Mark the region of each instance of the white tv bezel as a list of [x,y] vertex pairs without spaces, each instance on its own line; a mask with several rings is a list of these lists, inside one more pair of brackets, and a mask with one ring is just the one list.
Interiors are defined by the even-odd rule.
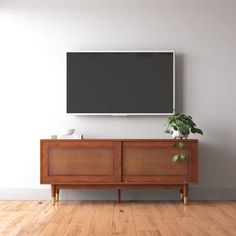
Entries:
[[70,51],[66,53],[72,53],[93,52],[97,53],[102,52],[114,53],[112,52],[122,53],[129,52],[133,53],[137,52],[138,53],[146,52],[153,53],[151,52],[158,53],[173,53],[173,112],[171,113],[68,113],[67,111],[65,112],[69,115],[89,116],[93,115],[94,116],[102,116],[106,115],[115,116],[159,116],[173,115],[175,112],[175,68],[175,51],[173,50],[82,50],[78,51]]

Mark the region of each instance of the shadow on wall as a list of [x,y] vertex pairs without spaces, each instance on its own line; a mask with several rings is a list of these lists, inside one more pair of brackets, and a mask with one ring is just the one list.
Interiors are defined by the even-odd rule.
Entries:
[[[134,201],[140,200],[138,201],[149,200],[153,201],[158,200],[179,200],[179,195],[178,190],[171,190],[167,189],[159,190],[145,190],[139,189],[141,190],[135,190],[131,189],[129,190],[122,190],[121,195],[121,200],[126,201],[131,201],[136,200]],[[62,190],[61,193],[61,197],[59,197],[63,200],[79,200],[98,201],[109,201],[113,200],[116,201],[116,190]]]
[[[235,175],[236,157],[235,159],[236,153],[236,149],[235,145],[227,145],[227,142],[223,142],[222,139],[227,139],[227,135],[223,132],[220,134],[216,134],[215,137],[220,137],[212,142],[207,141],[201,142],[200,139],[199,152],[199,185],[204,186],[211,186],[217,188],[223,188],[221,187],[230,188],[235,188]],[[231,140],[231,138],[228,139]]]

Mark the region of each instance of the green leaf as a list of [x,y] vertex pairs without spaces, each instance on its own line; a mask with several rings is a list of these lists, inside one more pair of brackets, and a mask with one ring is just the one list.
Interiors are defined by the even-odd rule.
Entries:
[[181,159],[182,160],[186,160],[187,158],[186,154],[181,153],[180,157]]
[[197,129],[193,127],[192,126],[191,131],[192,133],[196,133],[197,131]]
[[203,133],[201,129],[196,128],[192,127],[194,128],[191,128],[191,132],[194,133],[198,133],[203,135]]
[[[186,115],[182,113],[175,113],[175,114],[167,118],[167,126],[166,130],[169,130],[171,134],[172,133],[173,133],[170,129],[171,126],[175,131],[179,130],[181,134],[186,135],[187,135],[191,132],[195,134],[196,133],[203,135],[203,131],[197,127],[192,118],[190,115]],[[165,133],[169,133],[168,131]]]
[[166,131],[164,132],[169,134],[170,132],[170,130],[164,130]]
[[180,120],[176,120],[176,123],[175,121],[176,126],[181,127],[185,126],[185,123],[184,122]]
[[172,162],[176,162],[178,160],[179,156],[177,154],[172,157]]
[[181,134],[185,135],[189,134],[189,128],[185,127],[179,127],[179,130]]
[[203,131],[202,130],[197,128],[197,133],[201,134],[202,135],[203,135]]
[[184,147],[184,143],[180,142],[178,144],[179,149],[183,149]]
[[175,122],[176,118],[174,117],[169,117],[167,122],[170,124]]
[[197,126],[196,125],[191,119],[187,118],[185,118],[185,123],[189,125],[191,127]]
[[168,121],[171,122],[176,118],[173,117],[168,117]]

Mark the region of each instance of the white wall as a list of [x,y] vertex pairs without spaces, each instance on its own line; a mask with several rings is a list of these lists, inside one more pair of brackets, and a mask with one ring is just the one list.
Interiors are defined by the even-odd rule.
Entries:
[[[104,0],[51,1],[1,0],[0,5],[0,106],[1,110],[0,123],[1,130],[0,141],[1,148],[0,157],[0,198],[45,198],[49,196],[49,186],[39,186],[39,140],[49,136],[60,127],[74,127],[88,138],[164,138],[169,136],[163,134],[165,117],[87,117],[69,116],[65,114],[66,106],[65,92],[66,80],[66,52],[84,49],[174,49],[177,53],[176,61],[177,79],[177,109],[193,116],[198,124],[204,131],[204,137],[197,136],[200,140],[200,162],[199,185],[193,187],[191,192],[192,198],[229,199],[236,198],[236,144],[236,127],[235,123],[236,111],[235,103],[236,99],[236,33],[235,29],[236,15],[236,0],[122,0],[118,1]],[[127,191],[125,197],[133,199],[144,198],[158,198],[159,191]],[[105,191],[92,191],[92,197],[100,199],[113,198],[113,192]],[[91,199],[91,192],[81,191],[80,198]],[[64,198],[78,198],[73,192],[62,193]],[[165,194],[161,191],[162,197],[173,198],[169,191]]]

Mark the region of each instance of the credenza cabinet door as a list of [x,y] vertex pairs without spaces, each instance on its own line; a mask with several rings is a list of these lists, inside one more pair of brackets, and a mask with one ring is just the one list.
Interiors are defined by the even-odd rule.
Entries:
[[41,140],[41,183],[79,183],[116,182],[121,181],[121,142],[109,141],[91,141],[87,142],[83,140]]
[[[122,161],[122,165],[123,181],[128,182],[161,182],[178,183],[183,181],[197,183],[197,146],[198,144],[196,140],[193,141],[183,140],[184,146],[183,150],[179,150],[178,146],[174,145],[178,141],[167,141],[154,141],[150,142],[140,141],[129,141],[123,142],[122,151],[123,158]],[[175,162],[172,161],[172,157],[176,154],[180,154],[181,153],[186,154],[188,160],[179,160]]]

